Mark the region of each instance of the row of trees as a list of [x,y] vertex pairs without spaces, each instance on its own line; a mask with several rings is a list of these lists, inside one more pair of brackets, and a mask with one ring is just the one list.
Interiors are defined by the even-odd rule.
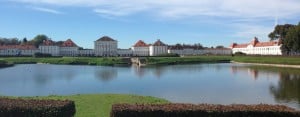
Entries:
[[[184,47],[196,49],[201,49],[210,48],[208,47],[206,47],[199,43],[191,44],[180,44],[178,43],[173,46],[177,47],[181,48],[179,47]],[[226,48],[224,46],[220,45],[219,45],[215,47],[210,47],[211,48],[218,48],[216,49]]]
[[34,37],[34,38],[28,41],[26,37],[21,40],[17,38],[1,38],[0,36],[0,45],[15,45],[26,44],[33,45],[37,47],[41,44],[42,44],[44,40],[51,39],[45,35],[41,34]]
[[291,54],[298,53],[300,52],[300,21],[298,25],[287,24],[283,25],[277,25],[274,30],[274,31],[269,34],[269,36],[271,40],[275,40],[282,39],[283,46],[282,47],[283,52],[289,55]]

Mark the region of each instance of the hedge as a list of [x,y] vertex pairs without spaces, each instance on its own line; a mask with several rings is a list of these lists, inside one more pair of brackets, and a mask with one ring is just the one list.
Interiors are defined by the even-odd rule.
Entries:
[[0,117],[72,117],[74,116],[76,111],[75,108],[75,104],[73,101],[65,100],[39,100],[21,99],[20,99],[0,98]]
[[265,104],[253,105],[244,105],[240,104],[232,105],[222,105],[202,104],[198,105],[186,104],[152,104],[148,105],[142,104],[116,104],[112,106],[111,117],[300,117],[300,112],[293,109],[282,105],[269,105]]

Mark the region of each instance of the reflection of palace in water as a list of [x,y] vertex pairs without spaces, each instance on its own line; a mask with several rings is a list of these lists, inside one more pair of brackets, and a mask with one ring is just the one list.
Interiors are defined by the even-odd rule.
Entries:
[[275,73],[277,72],[268,71],[260,70],[253,68],[245,66],[231,66],[231,71],[233,74],[242,73],[250,75],[254,80],[257,80],[259,76],[259,75],[263,75],[267,78],[272,78],[277,77],[281,74]]
[[249,66],[233,66],[232,65],[231,70],[233,74],[247,74],[251,76],[256,80],[259,78],[265,78],[263,77],[270,78],[278,78],[278,83],[276,84],[271,84],[269,88],[270,93],[274,96],[276,101],[289,103],[290,102],[298,102],[298,107],[300,103],[300,71],[299,69],[295,69],[283,68],[285,69],[279,68],[274,68],[270,69],[266,68],[252,68]]
[[[132,67],[133,70],[136,75],[141,78],[150,74],[154,75],[157,78],[161,78],[166,72],[170,71],[178,73],[183,72],[187,73],[187,74],[191,73],[192,74],[197,72],[201,72],[203,67],[208,67],[210,66],[198,65],[183,65],[165,66],[140,66],[133,64]],[[220,66],[216,66],[215,69],[216,71],[222,69]]]
[[164,69],[166,68],[162,66],[148,67],[142,67],[135,64],[133,64],[132,67],[134,71],[135,74],[140,78],[144,77],[147,73],[153,73],[153,75],[154,75],[158,78],[160,78],[162,76],[166,69]]

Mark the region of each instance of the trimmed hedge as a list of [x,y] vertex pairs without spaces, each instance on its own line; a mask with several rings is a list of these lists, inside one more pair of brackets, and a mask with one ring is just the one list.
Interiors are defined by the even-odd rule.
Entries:
[[281,105],[269,105],[265,104],[253,105],[244,105],[240,104],[236,105],[222,105],[202,104],[198,105],[186,104],[152,104],[148,105],[142,104],[116,104],[112,106],[111,117],[300,117],[300,112],[288,107]]
[[41,53],[37,52],[39,53],[34,53],[33,57],[37,57],[35,58],[40,57],[52,57],[52,55],[51,54]]
[[20,99],[19,99],[0,98],[0,117],[72,117],[74,116],[76,111],[75,109],[75,105],[74,101],[64,100],[38,100]]

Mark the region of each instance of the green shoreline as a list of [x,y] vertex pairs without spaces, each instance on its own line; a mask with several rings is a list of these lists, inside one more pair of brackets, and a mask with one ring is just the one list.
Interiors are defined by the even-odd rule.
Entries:
[[75,102],[76,110],[76,112],[75,117],[109,117],[111,109],[111,106],[114,104],[126,103],[133,104],[161,104],[170,103],[170,102],[164,99],[152,97],[150,96],[141,96],[126,94],[80,94],[76,95],[58,96],[57,95],[45,96],[25,97],[2,96],[0,96],[0,98],[3,97],[13,98],[32,99],[44,99],[65,100],[71,100]]
[[[300,57],[275,56],[213,56],[207,55],[209,56],[198,56],[176,57],[144,57],[145,59],[145,64],[148,65],[166,65],[183,64],[206,63],[230,63],[231,61],[243,63],[252,63],[271,64],[294,65],[300,65]],[[90,65],[113,66],[119,66],[130,65],[131,63],[129,58],[123,59],[125,58],[117,57],[109,57],[105,58],[101,57],[53,57],[45,58],[23,57],[2,57],[1,59],[7,62],[7,63],[18,64],[35,64],[39,63],[52,64],[77,65]]]

